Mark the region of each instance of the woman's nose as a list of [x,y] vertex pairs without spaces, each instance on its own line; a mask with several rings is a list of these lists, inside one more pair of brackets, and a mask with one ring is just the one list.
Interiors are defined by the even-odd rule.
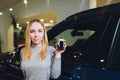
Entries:
[[38,32],[35,32],[35,36],[38,36]]

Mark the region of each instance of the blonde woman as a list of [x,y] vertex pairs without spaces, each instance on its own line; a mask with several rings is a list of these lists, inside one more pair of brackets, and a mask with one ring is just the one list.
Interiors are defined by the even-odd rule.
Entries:
[[34,20],[29,21],[29,23],[26,29],[26,31],[25,46],[21,51],[21,68],[23,72],[25,80],[50,80],[48,79],[52,78],[54,79],[59,77],[61,73],[61,54],[65,51],[66,45],[64,42],[64,48],[63,50],[59,49],[58,49],[57,45],[56,48],[52,47],[53,46],[48,46],[48,42],[46,29],[45,28],[43,24],[43,22],[42,24],[39,20],[35,19],[32,19]]

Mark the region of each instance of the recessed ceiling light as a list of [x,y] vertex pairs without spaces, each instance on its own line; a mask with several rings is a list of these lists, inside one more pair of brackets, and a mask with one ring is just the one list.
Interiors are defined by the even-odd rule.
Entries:
[[24,0],[24,4],[27,4],[27,0]]
[[28,24],[29,24],[29,21],[25,22]]
[[13,11],[13,8],[9,8],[9,11]]
[[41,22],[44,22],[44,19],[40,19]]
[[53,23],[55,21],[51,20],[50,19],[50,23]]
[[0,16],[1,15],[4,13],[0,12]]

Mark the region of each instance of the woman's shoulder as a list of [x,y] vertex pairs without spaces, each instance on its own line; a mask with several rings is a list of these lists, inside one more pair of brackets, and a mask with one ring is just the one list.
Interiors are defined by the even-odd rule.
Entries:
[[50,45],[50,46],[47,47],[54,48],[54,46],[52,46]]
[[48,46],[48,50],[49,50],[53,52],[56,50],[54,46]]
[[54,54],[56,50],[54,46],[48,46],[48,53],[52,56],[54,56]]
[[55,49],[55,47],[53,46],[48,46],[48,49]]

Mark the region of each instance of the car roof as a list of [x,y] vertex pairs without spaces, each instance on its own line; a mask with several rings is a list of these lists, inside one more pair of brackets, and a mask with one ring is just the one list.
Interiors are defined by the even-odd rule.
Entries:
[[84,11],[76,13],[68,17],[67,18],[56,25],[51,29],[48,31],[48,39],[50,40],[63,31],[67,29],[73,29],[80,30],[78,29],[83,30],[88,29],[93,30],[97,30],[99,26],[102,27],[104,27],[102,26],[106,24],[104,23],[108,21],[106,20],[108,20],[110,16],[115,15],[120,17],[120,8],[119,10],[120,6],[120,3],[116,3],[118,4],[113,4],[105,6],[92,9],[91,9]]

